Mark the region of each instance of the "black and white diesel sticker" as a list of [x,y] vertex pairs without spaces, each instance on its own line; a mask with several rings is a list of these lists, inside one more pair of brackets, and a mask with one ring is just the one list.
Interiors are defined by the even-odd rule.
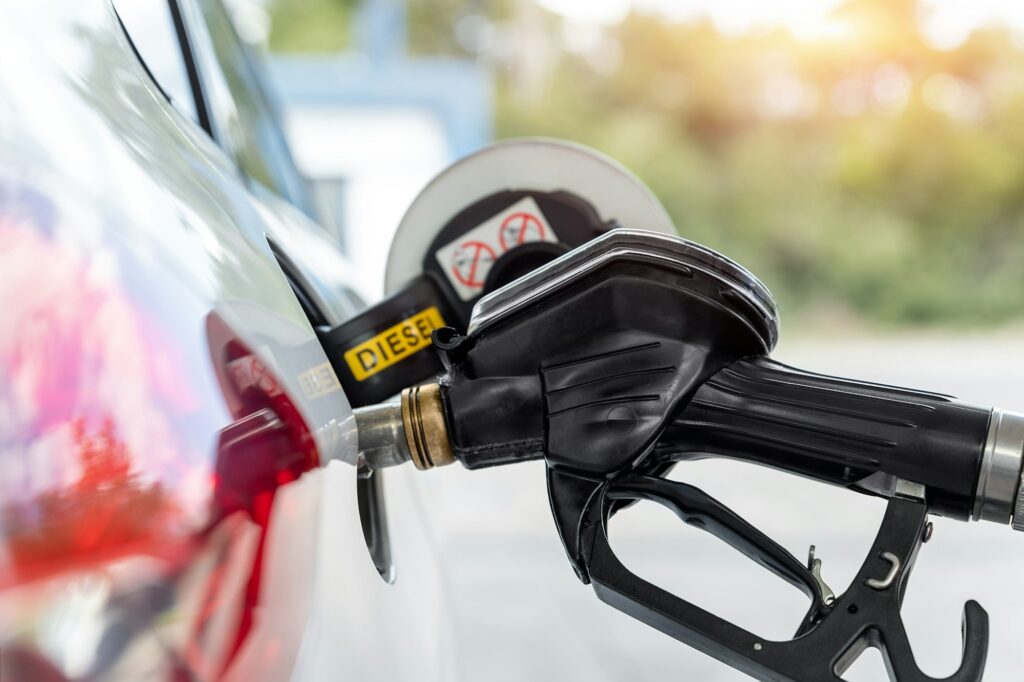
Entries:
[[494,262],[505,252],[522,244],[541,241],[558,242],[557,238],[534,199],[526,197],[505,209],[460,237],[437,250],[435,256],[442,269],[461,299],[467,301],[480,295],[489,272]]

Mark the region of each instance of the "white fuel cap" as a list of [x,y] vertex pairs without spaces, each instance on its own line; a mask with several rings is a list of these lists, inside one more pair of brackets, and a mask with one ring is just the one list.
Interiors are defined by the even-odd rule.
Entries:
[[503,191],[567,192],[588,202],[605,222],[614,221],[623,227],[675,234],[675,228],[665,209],[648,187],[625,167],[603,154],[579,144],[548,138],[523,138],[499,142],[461,159],[440,173],[420,192],[402,218],[390,248],[385,275],[385,294],[391,295],[423,272],[423,264],[440,231],[463,210],[484,198]]

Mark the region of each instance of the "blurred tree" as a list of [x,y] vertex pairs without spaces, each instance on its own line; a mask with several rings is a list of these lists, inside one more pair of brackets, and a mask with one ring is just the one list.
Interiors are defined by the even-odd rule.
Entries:
[[[585,34],[528,0],[479,0],[475,2],[409,0],[412,52],[438,54],[475,53],[494,69],[497,78],[496,127],[499,136],[549,135],[581,141],[618,158],[649,183],[667,207],[683,235],[722,250],[752,268],[775,292],[785,313],[827,309],[889,323],[974,323],[1024,319],[1024,153],[1024,49],[1007,28],[995,26],[975,31],[963,45],[945,51],[931,44],[923,31],[924,10],[917,0],[848,0],[829,15],[820,36],[798,38],[784,28],[764,28],[741,34],[719,32],[709,20],[674,23],[659,15],[634,12],[619,24]],[[468,20],[486,19],[489,39],[467,47],[464,34]]]
[[335,52],[348,48],[351,43],[350,25],[359,0],[274,0],[269,5],[270,31],[268,38],[270,49],[283,52],[303,52],[316,53]]
[[455,55],[466,56],[467,52],[457,39],[456,28],[463,18],[474,13],[480,3],[461,0],[434,0],[427,2],[420,0],[408,3],[408,12],[410,52],[416,54]]

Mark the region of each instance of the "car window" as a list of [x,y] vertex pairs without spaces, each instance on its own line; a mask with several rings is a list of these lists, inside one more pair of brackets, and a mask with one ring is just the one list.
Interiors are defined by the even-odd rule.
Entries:
[[198,123],[197,108],[189,75],[170,5],[168,0],[115,0],[115,9],[136,52],[147,70],[171,102],[182,113]]
[[213,48],[213,54],[222,73],[234,105],[235,115],[217,123],[226,129],[227,143],[239,166],[246,175],[278,193],[303,210],[309,212],[305,185],[294,164],[271,99],[265,89],[259,62],[238,36],[228,13],[219,0],[200,0],[199,5]]

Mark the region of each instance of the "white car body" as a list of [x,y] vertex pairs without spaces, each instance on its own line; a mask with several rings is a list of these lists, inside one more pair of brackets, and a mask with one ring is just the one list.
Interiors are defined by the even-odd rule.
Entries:
[[[0,634],[5,680],[34,679],[261,679],[453,679],[454,658],[445,646],[446,610],[437,559],[409,471],[387,472],[387,509],[400,579],[389,585],[371,559],[360,523],[353,414],[292,286],[300,287],[324,322],[336,325],[359,310],[350,264],[309,217],[244,172],[244,144],[231,137],[231,102],[203,22],[209,2],[176,1],[207,101],[207,120],[193,121],[194,107],[173,106],[139,59],[109,1],[15,3],[0,10],[0,302],[0,501]],[[304,427],[313,440],[308,461],[259,460],[245,445],[266,437],[273,458],[302,438]],[[259,392],[269,403],[247,415],[239,404]],[[244,495],[227,489],[225,473],[255,487]],[[290,283],[269,243],[290,260]],[[393,656],[394,639],[403,638],[402,656]]]

